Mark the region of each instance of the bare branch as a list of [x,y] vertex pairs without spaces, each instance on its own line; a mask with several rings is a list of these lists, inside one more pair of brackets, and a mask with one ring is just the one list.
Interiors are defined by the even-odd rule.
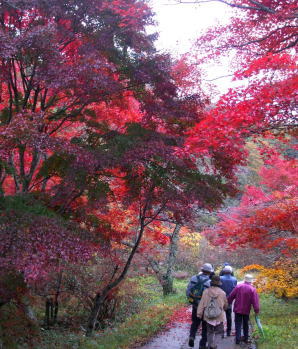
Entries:
[[204,81],[209,81],[207,82],[213,81],[227,77],[230,77],[234,75],[235,74],[229,74],[221,76],[211,79],[204,79]]
[[248,10],[252,10],[261,11],[269,13],[275,13],[275,10],[272,9],[258,2],[259,1],[250,0],[251,3],[257,6],[251,6],[245,5],[235,4],[226,0],[195,0],[191,1],[183,0],[176,0],[174,4],[174,5],[179,4],[200,4],[213,2],[217,2],[225,4],[233,8],[236,8]]

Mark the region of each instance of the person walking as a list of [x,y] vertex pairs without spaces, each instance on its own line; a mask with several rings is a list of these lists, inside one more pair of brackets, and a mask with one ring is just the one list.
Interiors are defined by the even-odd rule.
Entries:
[[214,349],[218,348],[217,344],[218,344],[224,332],[225,311],[228,307],[228,303],[226,295],[224,291],[220,288],[221,284],[220,277],[214,274],[211,279],[210,288],[205,289],[198,307],[197,314],[198,318],[203,318],[207,325],[207,333],[208,349]]
[[197,332],[200,325],[202,322],[202,337],[199,344],[199,349],[206,349],[207,337],[207,326],[206,322],[197,316],[197,312],[198,306],[202,296],[204,290],[210,286],[210,276],[214,274],[214,269],[210,263],[206,263],[201,267],[201,271],[199,274],[192,276],[188,284],[186,291],[186,295],[189,301],[192,305],[192,321],[190,329],[189,339],[189,343],[188,343],[190,347],[194,347],[194,343]]
[[[237,285],[237,280],[233,275],[232,277],[233,270],[231,266],[227,265],[223,268],[222,272],[222,276],[220,276],[221,283],[221,287],[225,293],[227,297],[230,295],[233,290]],[[230,304],[226,310],[227,328],[227,336],[231,336],[232,318],[232,308]]]
[[[230,266],[230,263],[226,262],[225,262],[222,267],[221,272],[220,270],[219,276],[223,276],[224,274],[224,269],[226,266]],[[233,277],[234,275],[233,270],[231,274]]]
[[255,314],[258,314],[260,310],[259,299],[256,289],[252,286],[253,278],[251,274],[246,274],[244,279],[244,283],[238,284],[227,298],[230,305],[235,299],[234,308],[235,317],[236,339],[236,344],[240,344],[241,336],[241,328],[243,327],[244,338],[244,342],[248,344],[249,328],[249,316],[251,308],[253,306]]

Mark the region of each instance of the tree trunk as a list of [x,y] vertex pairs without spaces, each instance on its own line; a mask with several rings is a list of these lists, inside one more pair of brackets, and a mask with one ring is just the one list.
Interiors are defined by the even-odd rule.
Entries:
[[141,242],[146,224],[144,223],[146,210],[146,206],[145,206],[142,218],[140,220],[140,229],[138,235],[138,237],[135,242],[134,246],[131,251],[124,267],[121,273],[117,278],[112,281],[103,289],[101,293],[99,293],[95,296],[93,305],[87,324],[86,336],[91,336],[95,327],[98,317],[99,313],[103,308],[105,300],[110,291],[120,284],[125,278],[130,266],[134,256]]
[[146,217],[148,210],[151,204],[151,196],[155,188],[153,184],[148,193],[142,209],[140,209],[139,220],[139,229],[136,235],[136,239],[121,273],[120,275],[114,278],[114,274],[111,280],[105,288],[99,293],[95,296],[93,305],[88,321],[87,325],[86,336],[91,336],[95,327],[96,322],[98,318],[98,315],[104,305],[104,302],[110,291],[119,285],[125,278],[131,265],[131,263],[135,255],[142,240],[145,228],[157,218],[164,208],[166,203],[163,203],[150,218]]
[[33,309],[30,303],[30,299],[26,294],[24,297],[23,295],[21,302],[22,300],[22,306],[25,314],[27,318],[31,320],[33,323],[37,323],[37,319]]
[[167,260],[167,266],[166,264],[167,269],[165,274],[164,274],[162,278],[162,282],[163,294],[164,296],[175,293],[175,291],[173,287],[173,268],[175,264],[178,250],[179,237],[179,233],[181,228],[181,224],[176,224],[176,225],[172,234],[170,242],[168,259]]
[[91,336],[96,325],[96,324],[98,317],[99,314],[104,304],[104,303],[107,293],[106,291],[103,291],[103,293],[99,294],[96,295],[94,301],[93,305],[88,321],[87,325],[86,336]]
[[53,315],[52,320],[53,318],[53,324],[56,324],[58,315],[59,305],[59,298],[61,290],[62,280],[63,276],[63,272],[61,271],[60,270],[58,277],[57,285],[55,294],[54,299],[53,306],[54,312],[53,310]]
[[46,329],[49,329],[50,325],[51,314],[52,304],[52,299],[49,297],[47,297],[45,304],[45,315],[44,324]]
[[4,331],[3,330],[1,324],[0,326],[0,349],[4,349],[4,345],[2,340]]

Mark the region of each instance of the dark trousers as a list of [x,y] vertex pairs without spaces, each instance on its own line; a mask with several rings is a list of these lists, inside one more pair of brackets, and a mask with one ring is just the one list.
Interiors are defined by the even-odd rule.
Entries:
[[190,330],[190,338],[191,338],[195,339],[198,329],[201,323],[202,323],[202,337],[200,341],[200,347],[205,347],[207,342],[207,323],[203,320],[197,317],[197,305],[193,305],[192,310],[192,322]]
[[231,333],[232,321],[232,310],[231,308],[226,310],[227,327],[227,334],[230,334]]
[[244,340],[248,340],[249,326],[249,315],[235,313],[235,319],[236,337],[236,341],[239,342],[240,342],[241,336],[241,329],[243,325]]
[[214,326],[208,323],[207,324],[207,335],[208,345],[208,349],[212,349],[217,348],[220,341],[220,339],[224,333],[224,325],[225,324],[221,323],[218,325]]

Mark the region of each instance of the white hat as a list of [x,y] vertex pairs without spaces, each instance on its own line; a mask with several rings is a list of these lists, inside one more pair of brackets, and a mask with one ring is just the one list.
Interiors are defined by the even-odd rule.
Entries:
[[232,273],[232,271],[233,271],[231,266],[229,265],[228,265],[224,267],[222,271],[225,272]]
[[250,274],[246,274],[244,278],[244,281],[248,283],[252,283],[253,281],[253,276]]
[[211,273],[215,271],[214,270],[211,264],[209,263],[205,263],[201,268],[202,271],[209,272]]

